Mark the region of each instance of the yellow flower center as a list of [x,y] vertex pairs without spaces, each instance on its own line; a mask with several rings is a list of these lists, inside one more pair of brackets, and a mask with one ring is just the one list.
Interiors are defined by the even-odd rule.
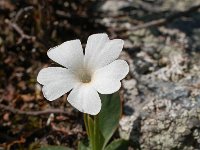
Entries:
[[80,74],[80,78],[81,82],[86,83],[92,82],[91,81],[91,75],[90,75],[87,73],[84,72]]

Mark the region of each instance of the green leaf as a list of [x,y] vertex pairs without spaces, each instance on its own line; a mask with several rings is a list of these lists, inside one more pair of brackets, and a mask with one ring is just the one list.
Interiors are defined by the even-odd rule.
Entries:
[[42,147],[37,150],[72,150],[72,149],[67,147],[61,146],[45,146],[47,147]]
[[104,143],[105,140],[100,130],[99,129],[99,121],[98,116],[94,116],[94,133],[95,137],[94,135],[95,139],[95,146],[96,150],[102,150]]
[[118,92],[117,92],[111,95],[101,95],[102,104],[102,108],[99,114],[98,115],[98,125],[100,132],[101,132],[104,139],[103,149],[109,141],[112,136],[116,130],[118,126],[121,114],[121,104],[120,97]]
[[105,149],[106,150],[128,150],[128,142],[122,139],[118,139],[114,141],[109,144]]

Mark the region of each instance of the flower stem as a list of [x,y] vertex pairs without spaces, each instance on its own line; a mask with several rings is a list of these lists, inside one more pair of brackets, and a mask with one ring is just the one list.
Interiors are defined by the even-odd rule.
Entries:
[[100,145],[99,144],[99,136],[98,129],[99,131],[98,124],[98,116],[96,116],[98,115],[94,116],[94,138],[95,150],[99,150],[100,146],[99,148]]
[[84,114],[84,122],[85,126],[89,141],[89,145],[90,145],[92,150],[95,150],[94,147],[95,147],[95,143],[93,142],[95,142],[94,133],[94,123],[92,119],[89,115],[90,114]]
[[90,144],[92,148],[92,150],[96,150],[94,149],[95,145],[94,131],[94,123],[92,119],[89,115],[88,113],[87,117],[88,121],[88,127],[89,133],[90,137],[89,135]]
[[93,117],[93,120],[92,117],[91,118],[89,114],[84,114],[84,122],[85,126],[89,141],[91,148],[91,150],[101,150],[101,147],[99,143],[100,142],[99,139],[100,141],[99,132],[98,121],[98,117],[97,115]]
[[90,136],[88,127],[88,123],[87,114],[84,113],[84,122],[86,130],[86,132],[88,136],[89,138]]

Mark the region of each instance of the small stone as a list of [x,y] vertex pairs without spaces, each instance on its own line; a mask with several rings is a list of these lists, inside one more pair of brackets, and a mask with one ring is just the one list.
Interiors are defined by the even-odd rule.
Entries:
[[158,123],[158,128],[161,129],[165,129],[165,125],[161,122]]
[[176,128],[176,132],[179,133],[184,133],[185,132],[187,127],[185,126],[179,126]]

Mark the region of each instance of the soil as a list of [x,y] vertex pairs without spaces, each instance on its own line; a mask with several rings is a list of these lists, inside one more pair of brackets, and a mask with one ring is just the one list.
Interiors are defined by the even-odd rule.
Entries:
[[[200,4],[199,0],[164,0],[166,1],[140,0],[136,1],[132,0],[117,1],[113,0],[70,0],[66,1],[62,0],[27,0],[23,1],[19,0],[0,0],[0,112],[0,149],[35,149],[45,145],[63,145],[76,149],[78,141],[86,139],[86,133],[83,124],[82,114],[70,106],[66,100],[67,94],[55,101],[51,102],[47,101],[43,96],[41,90],[41,86],[36,80],[38,72],[43,68],[49,66],[58,66],[48,58],[46,53],[48,49],[68,40],[80,39],[84,47],[89,34],[105,32],[108,33],[110,38],[122,38],[125,42],[124,49],[120,57],[128,62],[130,66],[130,71],[126,79],[122,81],[122,87],[121,92],[123,99],[123,116],[120,122],[120,127],[115,136],[117,138],[124,138],[130,141],[130,149],[200,149],[200,131],[199,124],[200,120],[199,81],[200,70],[199,66],[200,46],[199,42],[200,38],[200,12],[198,9],[183,16],[179,16],[171,21],[156,25],[135,30],[133,27],[137,27],[153,20],[164,19],[174,14],[186,11],[191,8]],[[65,111],[65,113],[52,113],[32,114],[26,112],[36,112],[48,109],[60,109]]]

